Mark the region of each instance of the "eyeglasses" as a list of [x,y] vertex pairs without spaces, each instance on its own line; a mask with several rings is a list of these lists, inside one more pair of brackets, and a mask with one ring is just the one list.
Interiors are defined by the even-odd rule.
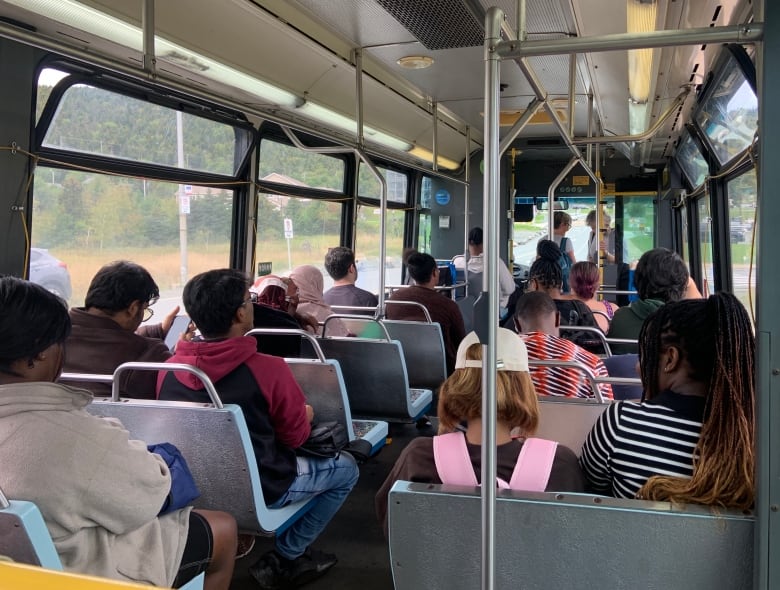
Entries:
[[240,306],[238,307],[241,307],[251,302],[252,303],[257,303],[258,301],[258,294],[254,292],[250,292],[248,298],[244,300]]
[[154,314],[154,310],[149,306],[154,304],[151,302],[149,303],[148,303],[146,308],[144,308],[144,312],[142,322],[146,322],[152,318]]

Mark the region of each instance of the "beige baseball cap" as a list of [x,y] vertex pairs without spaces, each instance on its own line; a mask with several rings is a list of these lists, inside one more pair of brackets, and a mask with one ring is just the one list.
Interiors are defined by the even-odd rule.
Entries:
[[[497,369],[505,371],[529,371],[527,350],[524,342],[518,335],[507,329],[499,328],[497,335]],[[482,360],[466,359],[466,350],[473,344],[481,343],[476,333],[472,331],[463,339],[458,348],[455,369],[470,368],[482,368]]]

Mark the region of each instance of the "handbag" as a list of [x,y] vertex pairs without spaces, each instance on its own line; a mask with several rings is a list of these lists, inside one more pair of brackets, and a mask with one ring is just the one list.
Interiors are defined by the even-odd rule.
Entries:
[[147,449],[151,452],[160,455],[165,461],[169,469],[171,480],[171,487],[168,495],[159,513],[161,515],[178,510],[187,506],[201,495],[183,455],[177,447],[171,443],[158,443],[156,444],[148,445]]
[[347,433],[343,425],[335,421],[327,421],[312,426],[310,434],[306,441],[296,449],[297,454],[304,456],[308,456],[320,458],[334,458],[338,457],[340,452],[348,446],[349,442]]

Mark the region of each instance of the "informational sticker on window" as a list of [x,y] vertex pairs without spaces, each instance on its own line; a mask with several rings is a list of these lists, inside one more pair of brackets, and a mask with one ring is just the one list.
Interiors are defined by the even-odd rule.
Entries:
[[284,234],[286,239],[293,239],[293,221],[289,218],[284,218]]

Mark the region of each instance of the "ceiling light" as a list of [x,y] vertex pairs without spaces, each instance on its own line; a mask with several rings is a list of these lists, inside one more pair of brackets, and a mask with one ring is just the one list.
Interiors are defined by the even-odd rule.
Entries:
[[[332,110],[307,100],[296,109],[306,116],[324,124],[337,128],[352,134],[356,133],[357,128],[357,124],[355,120]],[[400,151],[408,151],[413,145],[408,142],[385,133],[368,126],[364,126],[364,139],[392,149]]]
[[[430,150],[417,146],[416,146],[409,150],[409,154],[413,156],[429,163],[433,163],[433,154]],[[449,170],[456,170],[461,167],[459,163],[442,156],[437,156],[437,163],[439,167]]]
[[405,56],[397,59],[397,64],[403,68],[408,69],[424,69],[429,67],[434,64],[434,59],[429,56]]
[[[634,103],[645,104],[649,98],[651,83],[652,68],[654,49],[635,49],[628,51],[629,96]],[[627,9],[627,32],[633,34],[650,32],[655,30],[656,26],[657,4],[656,0],[628,0]]]

